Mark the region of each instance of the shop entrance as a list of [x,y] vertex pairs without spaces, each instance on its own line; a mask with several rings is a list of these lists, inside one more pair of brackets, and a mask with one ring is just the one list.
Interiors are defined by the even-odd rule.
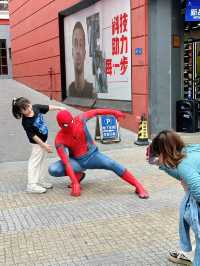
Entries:
[[190,100],[195,99],[200,100],[200,22],[196,23],[192,22],[194,23],[185,23],[184,38],[184,82],[183,93],[184,99],[188,99]]
[[[184,42],[182,47],[183,47],[182,57],[183,67],[182,66],[183,74],[181,95],[182,97],[176,103],[176,130],[180,132],[186,132],[191,133],[200,131],[200,21],[188,21],[188,13],[190,16],[196,11],[198,15],[198,9],[191,7],[192,3],[184,0],[182,3],[182,9],[181,7],[183,26],[184,24],[183,38]],[[190,11],[189,8],[189,3],[190,5]]]

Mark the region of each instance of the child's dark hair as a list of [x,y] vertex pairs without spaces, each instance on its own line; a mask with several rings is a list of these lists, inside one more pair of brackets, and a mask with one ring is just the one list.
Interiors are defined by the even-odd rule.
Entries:
[[14,98],[12,102],[12,111],[13,115],[16,119],[20,119],[22,117],[22,113],[20,112],[24,109],[25,110],[28,106],[30,103],[31,102],[27,99],[23,97],[18,97],[20,98]]

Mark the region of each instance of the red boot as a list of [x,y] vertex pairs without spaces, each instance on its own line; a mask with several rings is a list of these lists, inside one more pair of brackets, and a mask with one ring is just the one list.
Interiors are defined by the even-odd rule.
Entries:
[[148,193],[139,182],[128,170],[125,170],[125,171],[121,177],[124,180],[135,187],[136,188],[136,192],[140,198],[141,198],[145,199],[149,197],[149,194]]

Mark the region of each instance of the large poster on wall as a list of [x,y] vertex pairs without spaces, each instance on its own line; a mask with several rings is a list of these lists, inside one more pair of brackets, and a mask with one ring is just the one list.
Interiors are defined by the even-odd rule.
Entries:
[[130,0],[101,0],[95,4],[78,12],[64,18],[65,61],[66,75],[66,93],[68,97],[94,98],[120,100],[131,100],[131,27]]

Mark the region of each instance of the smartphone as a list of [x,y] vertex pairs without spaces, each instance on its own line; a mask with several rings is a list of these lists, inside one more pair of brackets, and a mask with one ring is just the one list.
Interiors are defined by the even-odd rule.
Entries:
[[148,160],[149,164],[157,164],[158,162],[158,157],[156,156],[155,155],[152,150],[152,149],[151,145],[149,145],[146,150],[147,162]]

